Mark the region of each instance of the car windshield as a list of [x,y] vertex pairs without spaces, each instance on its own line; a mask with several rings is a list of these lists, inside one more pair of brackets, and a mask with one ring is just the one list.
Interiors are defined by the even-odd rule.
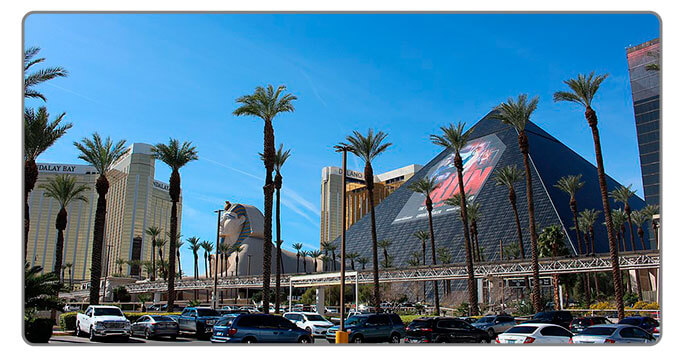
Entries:
[[234,317],[232,317],[228,316],[230,317],[225,317],[220,319],[216,324],[216,326],[231,326],[232,322],[234,319]]
[[427,328],[431,327],[432,321],[430,320],[414,320],[408,325],[409,329],[426,328]]
[[155,315],[151,317],[156,321],[161,322],[170,322],[174,321],[173,319],[167,316],[162,316]]
[[94,311],[93,315],[96,316],[123,316],[122,311],[116,308],[95,308]]
[[534,319],[547,319],[552,317],[553,315],[552,313],[546,312],[540,312],[533,316]]
[[220,314],[216,311],[212,309],[197,309],[198,316],[201,317],[220,316]]
[[485,316],[476,321],[478,323],[490,323],[494,321],[495,319],[495,317],[493,317]]
[[319,315],[306,315],[306,318],[310,321],[320,321],[327,322],[327,321],[323,316]]
[[347,325],[360,325],[364,323],[367,319],[367,317],[365,316],[354,316],[349,318],[348,318],[345,323]]
[[581,332],[580,335],[602,336],[608,336],[613,334],[616,329],[617,328],[611,327],[589,327]]
[[506,331],[506,333],[523,334],[530,334],[534,332],[537,328],[538,327],[532,326],[516,326]]

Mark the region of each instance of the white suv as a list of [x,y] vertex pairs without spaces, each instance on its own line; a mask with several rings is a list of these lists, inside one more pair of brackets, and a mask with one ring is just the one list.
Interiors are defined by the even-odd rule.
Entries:
[[304,329],[309,332],[315,337],[320,336],[326,336],[327,329],[334,326],[334,324],[326,319],[321,315],[316,313],[300,312],[289,312],[282,315],[286,318],[297,325],[300,328]]

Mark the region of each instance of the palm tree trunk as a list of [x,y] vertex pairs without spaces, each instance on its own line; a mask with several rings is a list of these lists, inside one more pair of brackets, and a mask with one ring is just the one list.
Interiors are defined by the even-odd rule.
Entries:
[[640,226],[639,225],[637,230],[638,238],[639,238],[642,248],[642,250],[646,250],[646,247],[643,239],[644,233],[643,228]]
[[30,193],[33,189],[37,180],[39,172],[36,164],[34,160],[26,160],[24,167],[24,261],[26,261],[27,254],[28,248],[28,236],[30,225],[29,211],[28,198]]
[[590,305],[591,301],[591,291],[589,273],[585,273],[583,278],[584,292],[584,301],[587,308]]
[[591,128],[594,142],[596,160],[597,162],[598,177],[602,199],[608,238],[614,285],[614,289],[615,301],[618,313],[618,320],[624,319],[624,306],[622,292],[622,282],[617,249],[614,238],[610,207],[608,196],[608,190],[604,168],[601,146],[597,124],[597,115],[589,105],[586,109],[585,115]]
[[177,247],[176,246],[178,223],[177,204],[180,197],[180,176],[178,170],[174,169],[170,177],[170,196],[172,201],[170,227],[169,259],[168,266],[169,271],[167,287],[168,299],[167,305],[168,303],[167,312],[173,312],[175,296],[175,290],[176,256]]
[[109,183],[105,175],[100,175],[96,182],[96,189],[98,194],[93,236],[92,253],[90,276],[90,288],[89,305],[95,305],[99,303],[99,298],[102,263],[102,254],[104,243],[104,232],[106,220],[106,195],[109,187]]
[[[431,245],[432,261],[433,265],[436,265],[436,256],[435,241],[433,225],[432,216],[432,202],[431,198],[427,194],[426,199],[426,208],[428,212],[428,225],[431,241]],[[434,291],[434,295],[435,311],[437,316],[441,315],[440,314],[439,294],[438,281],[433,281]],[[425,241],[423,241],[423,259],[425,265]],[[425,291],[425,280],[424,282],[424,293]]]
[[280,217],[280,195],[281,181],[282,179],[278,172],[275,178],[276,187],[279,179],[280,185],[276,189],[276,231],[277,239],[276,243],[277,247],[276,252],[276,269],[275,292],[275,310],[278,314],[280,310],[280,295],[281,290],[280,286],[281,272],[281,240]]
[[465,245],[465,251],[466,267],[468,275],[467,281],[470,309],[470,316],[478,315],[479,311],[478,306],[477,288],[474,273],[474,269],[472,257],[471,245],[467,216],[466,200],[464,188],[463,175],[463,163],[459,152],[457,150],[454,160],[454,164],[457,170],[457,176],[461,202],[461,214],[463,225],[463,229]]
[[376,226],[375,216],[374,197],[373,189],[374,187],[372,166],[370,162],[366,162],[364,171],[366,184],[368,193],[368,202],[370,210],[371,229],[372,247],[373,271],[373,280],[374,288],[373,286],[374,305],[377,311],[381,310],[380,306],[381,302],[379,279],[378,252]]
[[296,267],[296,272],[299,273],[299,268],[300,254],[297,252],[296,258],[297,256]]
[[271,262],[272,240],[272,224],[274,184],[272,175],[275,152],[274,135],[274,131],[271,120],[266,119],[264,127],[264,163],[266,170],[265,184],[263,188],[264,196],[264,237],[263,274],[263,299],[262,303],[263,307],[263,313],[269,314],[270,296]]
[[[193,252],[194,258],[194,276],[195,280],[198,280],[199,276],[199,266],[198,262],[199,258],[197,253],[195,251]],[[194,291],[194,300],[197,300],[198,298],[198,291],[196,288]]]
[[63,255],[64,241],[64,231],[67,225],[67,212],[65,207],[61,207],[61,208],[57,215],[56,222],[56,228],[58,232],[55,253],[55,259],[53,271],[58,274],[60,283],[63,281],[62,276]]
[[559,294],[559,274],[554,274],[552,278],[553,282],[553,286],[554,290],[553,294],[554,302],[554,306],[555,310],[561,310]]
[[578,250],[578,255],[584,254],[582,250],[582,248],[580,232],[578,220],[577,203],[574,197],[571,197],[570,202],[570,206],[573,216],[575,230],[576,234]]
[[540,278],[538,260],[538,255],[537,236],[535,224],[535,213],[533,201],[533,191],[531,179],[531,171],[529,163],[529,150],[528,137],[524,131],[520,131],[519,136],[519,142],[520,150],[523,155],[523,163],[525,167],[525,171],[527,199],[529,218],[529,224],[531,251],[531,262],[533,274],[533,284],[532,299],[535,312],[542,312],[542,307],[540,285]]
[[177,249],[177,254],[176,254],[178,266],[178,273],[179,271],[178,278],[181,279],[182,279],[182,270],[181,265],[180,254],[178,250]]
[[152,269],[150,279],[152,281],[156,280],[155,279],[155,268],[156,270],[155,263],[155,247],[156,249],[155,237],[153,237],[152,242],[152,254],[151,259]]

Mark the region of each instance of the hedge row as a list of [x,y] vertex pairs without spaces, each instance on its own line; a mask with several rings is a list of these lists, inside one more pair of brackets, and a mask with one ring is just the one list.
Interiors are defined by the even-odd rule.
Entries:
[[[75,328],[77,317],[77,312],[67,312],[61,314],[59,318],[59,325],[62,331],[70,331],[75,330]],[[125,312],[124,314],[127,319],[132,323],[133,323],[141,317],[148,314],[157,315],[180,315],[180,312],[174,312],[170,313],[166,312]]]

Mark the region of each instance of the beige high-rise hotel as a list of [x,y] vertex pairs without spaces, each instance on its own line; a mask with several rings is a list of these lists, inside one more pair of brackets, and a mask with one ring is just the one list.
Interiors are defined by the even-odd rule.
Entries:
[[[150,237],[144,233],[148,226],[157,226],[162,229],[161,238],[168,238],[164,233],[169,232],[171,204],[167,183],[155,179],[155,161],[151,152],[151,144],[135,143],[114,163],[108,177],[111,186],[106,196],[107,205],[102,274],[112,275],[122,270],[123,275],[140,276],[139,268],[132,269],[128,264],[117,265],[116,260],[151,260],[151,246]],[[30,215],[30,226],[27,258],[31,265],[39,265],[45,267],[45,271],[51,271],[54,265],[57,232],[55,228],[55,219],[60,207],[56,200],[46,197],[40,185],[46,183],[49,177],[62,174],[75,175],[78,183],[88,186],[89,190],[85,192],[88,202],[76,201],[67,206],[68,224],[64,234],[64,251],[63,264],[72,263],[72,277],[74,281],[89,280],[94,221],[97,197],[95,184],[98,174],[94,167],[86,165],[51,163],[38,163],[39,176],[35,188],[29,195]],[[178,205],[179,231],[181,224],[181,200]],[[64,278],[68,279],[68,269],[64,273]],[[164,250],[168,250],[168,242]]]

